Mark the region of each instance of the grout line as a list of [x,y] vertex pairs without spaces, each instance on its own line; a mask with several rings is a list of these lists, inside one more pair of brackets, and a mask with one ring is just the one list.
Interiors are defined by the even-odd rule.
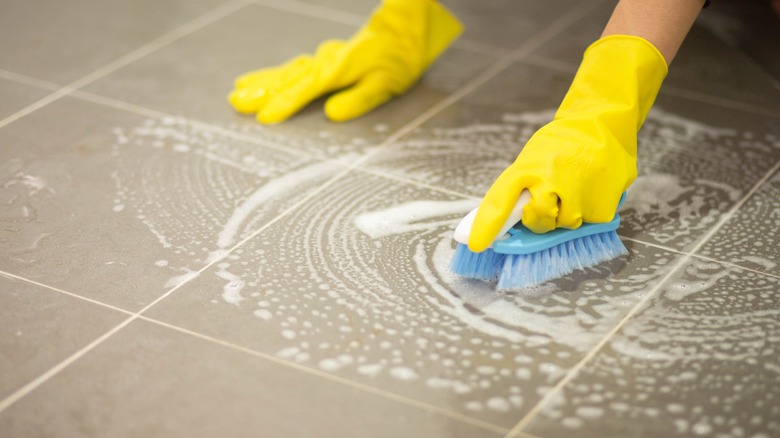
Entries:
[[455,41],[453,43],[452,47],[462,50],[484,55],[486,55],[498,58],[506,56],[511,50],[476,41],[461,37]]
[[713,227],[702,237],[698,241],[691,251],[683,256],[644,298],[637,303],[600,341],[595,347],[574,366],[566,374],[526,415],[506,436],[506,438],[514,437],[526,427],[557,394],[561,392],[566,385],[577,376],[580,370],[591,361],[622,327],[640,311],[651,298],[655,296],[661,289],[693,256],[727,223],[755,192],[759,190],[780,168],[779,160],[729,211],[722,215],[717,224]]
[[140,115],[146,117],[160,120],[173,118],[180,119],[189,123],[189,120],[160,111],[130,103],[81,90],[74,90],[69,97],[75,98],[115,109]]
[[27,283],[56,292],[106,308],[126,314],[131,315],[133,312],[96,300],[70,292],[23,277],[4,271],[0,271],[0,277],[5,277]]
[[69,96],[97,104],[159,120],[170,119],[176,119],[186,124],[195,129],[220,135],[224,137],[265,147],[290,154],[319,161],[330,161],[345,165],[339,161],[314,155],[302,150],[287,148],[279,145],[273,142],[264,140],[254,135],[246,134],[205,122],[200,121],[182,116],[176,116],[171,114],[104,96],[81,90],[76,90]]
[[0,79],[4,79],[15,82],[50,91],[56,91],[62,88],[62,85],[47,81],[25,75],[2,69],[0,69]]
[[682,98],[694,101],[723,107],[775,118],[780,118],[780,111],[774,111],[766,108],[732,100],[727,98],[705,94],[668,85],[663,85],[660,92],[665,95]]
[[72,83],[67,86],[74,89],[81,88],[89,84],[158,50],[163,47],[168,45],[248,5],[245,0],[233,0],[218,7],[200,16],[178,28],[142,46]]
[[746,267],[735,263],[731,262],[722,261],[717,259],[706,256],[696,254],[692,254],[692,257],[706,261],[712,262],[737,269],[754,273],[763,276],[775,278],[780,280],[780,274],[775,274]]
[[556,20],[551,23],[541,31],[535,34],[522,45],[507,55],[514,61],[518,61],[527,57],[536,49],[581,19],[600,6],[608,0],[598,0],[590,3],[586,2],[579,2]]
[[51,94],[33,103],[0,121],[0,129],[27,115],[61,98],[73,90],[67,87],[64,87]]
[[29,114],[54,102],[78,89],[87,85],[153,52],[234,12],[248,5],[247,0],[233,0],[218,7],[134,50],[103,66],[67,85],[60,88],[53,93],[33,103],[0,121],[1,128]]
[[15,391],[5,398],[0,401],[0,414],[25,396],[37,388],[87,353],[117,332],[126,326],[137,317],[131,316],[78,351],[23,386]]
[[775,274],[740,265],[736,263],[717,259],[712,257],[681,251],[674,248],[662,246],[654,243],[628,237],[620,235],[620,239],[637,243],[649,247],[655,248],[680,255],[687,256],[705,261],[714,262],[723,265],[751,272],[765,276],[772,277],[780,279],[780,274]]
[[578,65],[565,61],[547,57],[542,55],[532,54],[523,59],[522,62],[530,65],[545,68],[563,73],[567,73],[573,76],[576,72],[578,68]]
[[236,344],[198,332],[142,315],[140,319],[190,336],[256,357],[269,362],[322,378],[326,380],[347,386],[407,405],[437,414],[455,420],[498,433],[506,433],[508,429],[485,421],[474,418],[411,398],[387,391],[311,367],[294,362],[282,359],[270,354]]
[[677,248],[668,247],[655,243],[629,237],[619,234],[620,239],[637,243],[650,247],[675,253],[679,255],[692,255],[690,253],[676,249]]

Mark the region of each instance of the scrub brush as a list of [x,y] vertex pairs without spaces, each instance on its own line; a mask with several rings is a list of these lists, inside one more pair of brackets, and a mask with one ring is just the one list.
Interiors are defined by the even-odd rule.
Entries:
[[[521,220],[524,207],[530,199],[530,192],[524,189],[515,206],[491,247],[480,253],[475,253],[469,250],[467,244],[477,209],[473,210],[461,220],[455,231],[454,238],[458,243],[451,263],[451,270],[457,275],[478,280],[497,281],[497,290],[514,290],[536,285],[568,274],[578,269],[583,269],[629,253],[618,237],[616,231],[620,223],[620,218],[617,213],[609,223],[584,223],[575,230],[561,228],[542,234],[535,234],[522,225]],[[619,201],[621,205],[625,197],[625,192]]]

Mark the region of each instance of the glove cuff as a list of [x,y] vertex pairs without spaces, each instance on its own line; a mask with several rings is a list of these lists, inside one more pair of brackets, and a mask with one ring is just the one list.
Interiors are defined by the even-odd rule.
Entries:
[[642,37],[623,35],[611,35],[598,40],[588,47],[570,88],[556,114],[556,118],[590,118],[609,128],[618,138],[635,137],[653,104],[668,70],[666,62],[656,47]]

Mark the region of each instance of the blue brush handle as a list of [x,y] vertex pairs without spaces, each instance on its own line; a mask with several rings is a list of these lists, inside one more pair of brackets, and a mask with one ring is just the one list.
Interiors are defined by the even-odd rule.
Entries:
[[[596,234],[614,231],[618,229],[620,222],[620,216],[616,213],[614,217],[610,222],[602,223],[584,223],[577,229],[571,229],[559,228],[543,234],[536,234],[519,223],[509,230],[510,238],[494,242],[493,249],[496,253],[515,255],[519,255],[535,253],[569,241]],[[622,205],[625,199],[626,193],[624,192],[621,197],[618,207]]]

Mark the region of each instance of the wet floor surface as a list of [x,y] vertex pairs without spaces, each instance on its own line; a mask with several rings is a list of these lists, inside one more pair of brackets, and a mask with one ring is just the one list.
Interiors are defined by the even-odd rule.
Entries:
[[5,2],[0,19],[0,317],[0,436],[49,436],[598,437],[715,436],[768,437],[780,435],[780,82],[771,47],[780,25],[761,1],[748,16],[767,39],[753,38],[728,1],[705,10],[679,54],[639,137],[639,175],[622,207],[620,235],[630,254],[530,290],[497,294],[489,284],[465,281],[449,273],[453,230],[533,132],[549,120],[565,92],[585,47],[598,35],[611,10],[611,1],[444,1],[466,25],[466,32],[406,95],[357,120],[339,125],[325,120],[319,100],[286,123],[266,128],[233,112],[224,99],[236,75],[255,68],[280,63],[330,37],[348,38],[374,6],[358,0],[275,1],[173,0],[131,2],[82,0],[62,3]]

